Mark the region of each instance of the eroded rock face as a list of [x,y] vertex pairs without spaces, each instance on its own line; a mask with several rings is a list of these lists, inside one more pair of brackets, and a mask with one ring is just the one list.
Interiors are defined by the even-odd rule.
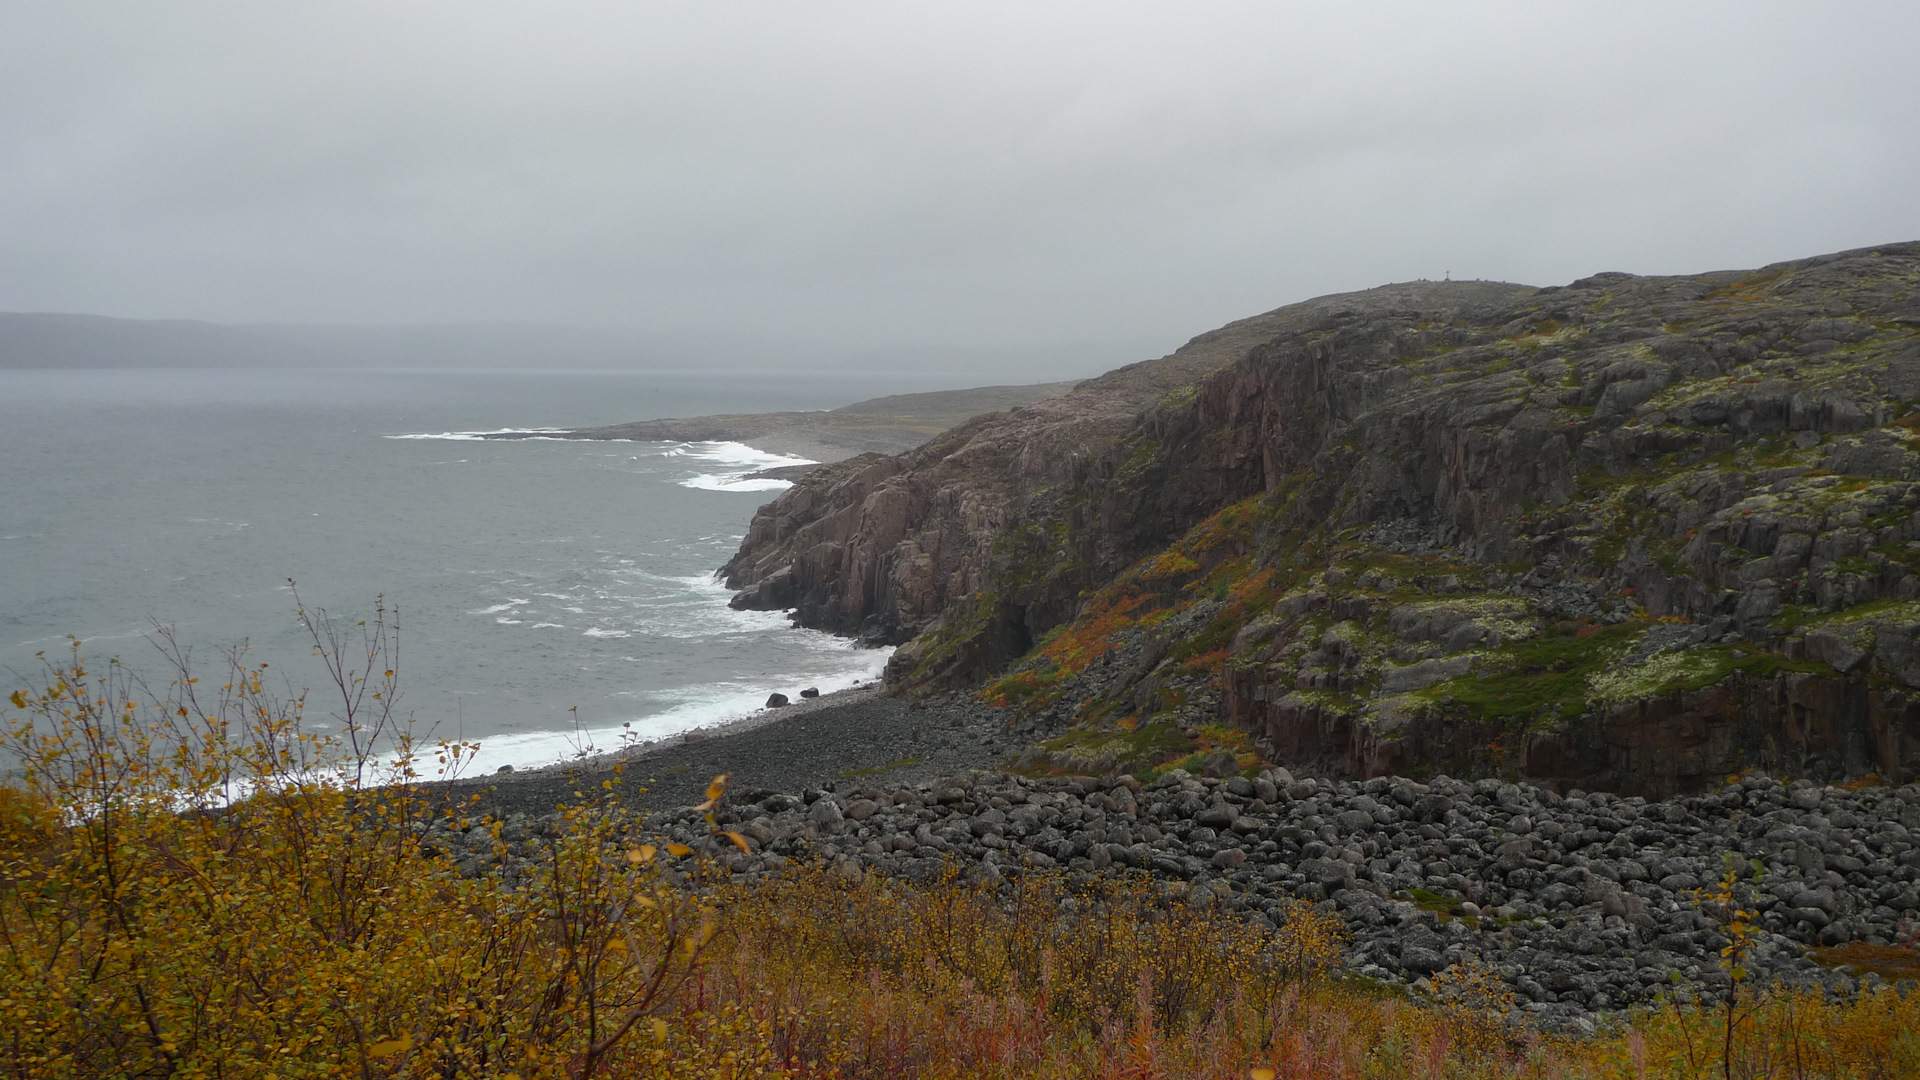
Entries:
[[1503,772],[1669,793],[1757,764],[1829,776],[1920,771],[1920,411],[1920,244],[1899,244],[1744,271],[1663,279],[1605,273],[1554,289],[1435,282],[1325,298],[1233,325],[1160,360],[1092,381],[1073,394],[962,428],[908,456],[850,462],[820,474],[763,509],[728,573],[744,605],[796,607],[803,623],[905,643],[888,674],[893,685],[967,685],[1026,657],[997,693],[1048,733],[1069,725],[1189,726],[1221,716],[1262,736],[1283,761],[1310,760],[1357,775],[1444,767],[1457,774]]
[[908,646],[890,671],[889,682],[962,685],[996,671],[1028,650],[1037,635],[1075,616],[1082,591],[1096,587],[1225,504],[1259,491],[1268,480],[1257,432],[1219,424],[1197,401],[1213,384],[1207,381],[1278,339],[1292,339],[1349,310],[1425,312],[1445,320],[1528,296],[1531,287],[1483,283],[1421,283],[1308,301],[1203,334],[1173,354],[1091,379],[1068,395],[973,421],[910,453],[890,458],[869,455],[836,464],[803,480],[757,513],[740,550],[722,571],[741,608],[794,608],[801,624]]

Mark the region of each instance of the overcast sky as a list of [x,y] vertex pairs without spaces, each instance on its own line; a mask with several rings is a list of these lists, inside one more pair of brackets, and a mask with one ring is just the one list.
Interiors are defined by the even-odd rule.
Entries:
[[1920,235],[1920,4],[1483,3],[867,3],[81,2],[0,3],[0,310],[258,321],[413,323],[504,320],[720,332],[874,345],[1019,346],[1118,340],[1173,344],[1223,322],[1310,296],[1420,277],[1483,277],[1553,285],[1606,268],[1658,274],[1736,267]]

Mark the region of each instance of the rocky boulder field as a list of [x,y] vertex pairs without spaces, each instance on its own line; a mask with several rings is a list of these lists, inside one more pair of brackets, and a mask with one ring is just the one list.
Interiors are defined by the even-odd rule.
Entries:
[[[1725,927],[1702,906],[1699,892],[1732,868],[1748,883],[1763,933],[1746,964],[1755,980],[1824,985],[1844,992],[1879,980],[1818,964],[1808,949],[1854,942],[1885,945],[1901,940],[1920,903],[1920,786],[1852,790],[1750,776],[1710,793],[1657,801],[1572,790],[1565,794],[1494,780],[1376,778],[1360,782],[1301,777],[1271,768],[1256,776],[1204,777],[1176,769],[1145,785],[1132,778],[1044,778],[977,772],[892,789],[845,781],[791,793],[742,791],[731,794],[717,821],[744,836],[749,852],[712,839],[705,817],[691,810],[658,811],[644,828],[712,854],[726,870],[752,880],[795,860],[827,860],[851,874],[869,870],[926,881],[956,860],[977,880],[996,882],[1018,873],[1148,874],[1191,899],[1279,922],[1289,898],[1337,909],[1351,930],[1348,966],[1358,976],[1404,985],[1470,959],[1493,969],[1543,1023],[1580,1030],[1598,1013],[1653,1001],[1662,994],[1723,994]],[[498,838],[479,824],[462,833],[444,818],[428,836],[428,848],[459,860],[466,874],[522,873],[561,826],[557,815],[511,815]]]
[[[1149,874],[1170,891],[1276,922],[1304,901],[1342,914],[1354,976],[1406,985],[1469,961],[1491,969],[1543,1022],[1565,1028],[1670,994],[1725,998],[1735,963],[1756,981],[1850,988],[1918,969],[1920,779],[1920,244],[1908,241],[1742,270],[1668,277],[1604,273],[1548,288],[1492,282],[1414,282],[1304,301],[1200,335],[1169,356],[1125,367],[1008,412],[972,418],[902,455],[865,454],[818,468],[758,511],[725,574],[736,607],[789,610],[797,624],[893,645],[885,686],[852,710],[825,704],[796,725],[656,754],[648,830],[706,850],[728,873],[753,879],[800,859],[925,881],[955,862],[982,883],[1028,873]],[[516,872],[555,828],[546,780],[489,795],[507,830],[432,834],[467,873]],[[692,792],[722,771],[735,781],[719,819],[748,849],[715,840]],[[1732,877],[1733,908],[1711,895]]]

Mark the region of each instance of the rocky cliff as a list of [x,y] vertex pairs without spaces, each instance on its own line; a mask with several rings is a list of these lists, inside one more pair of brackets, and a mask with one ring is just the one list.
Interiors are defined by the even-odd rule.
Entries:
[[1896,244],[1741,271],[1658,278],[1606,273],[1550,289],[1480,283],[1419,283],[1322,298],[1229,325],[1170,355],[1084,383],[1075,393],[965,425],[904,456],[855,458],[824,471],[763,508],[727,572],[743,606],[792,607],[805,624],[902,643],[888,677],[899,688],[978,684],[1054,755],[1117,768],[1257,742],[1275,761],[1319,763],[1363,775],[1439,768],[1659,792],[1697,788],[1752,765],[1816,775],[1905,777],[1920,769],[1920,411],[1920,244]]

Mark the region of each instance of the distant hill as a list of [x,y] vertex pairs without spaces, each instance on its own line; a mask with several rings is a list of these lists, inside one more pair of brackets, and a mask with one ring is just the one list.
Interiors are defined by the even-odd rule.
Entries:
[[[490,439],[543,438],[656,441],[731,441],[748,443],[760,449],[803,456],[819,462],[835,462],[864,453],[899,454],[980,415],[1000,412],[1067,394],[1076,387],[1075,381],[1020,385],[1004,385],[880,397],[825,411],[756,413],[648,420],[558,433],[500,433],[483,436]],[[767,474],[790,479],[812,472],[814,465],[768,470]]]
[[518,324],[423,325],[419,326],[233,325],[187,320],[134,320],[82,314],[0,313],[0,368],[125,368],[281,366],[376,367],[617,367],[672,360],[684,355],[704,362],[712,357],[676,343],[643,340],[638,334],[612,330]]
[[808,370],[857,372],[914,370],[966,372],[965,378],[988,380],[1058,379],[1093,374],[1151,347],[1139,341],[1076,342],[1015,347],[851,344],[752,334],[508,323],[400,325],[224,324],[203,321],[126,319],[86,314],[0,312],[0,369],[47,368],[292,367],[413,368]]
[[0,368],[210,367],[311,362],[311,358],[289,353],[285,344],[262,340],[236,328],[195,321],[126,320],[82,314],[27,313],[0,313]]

